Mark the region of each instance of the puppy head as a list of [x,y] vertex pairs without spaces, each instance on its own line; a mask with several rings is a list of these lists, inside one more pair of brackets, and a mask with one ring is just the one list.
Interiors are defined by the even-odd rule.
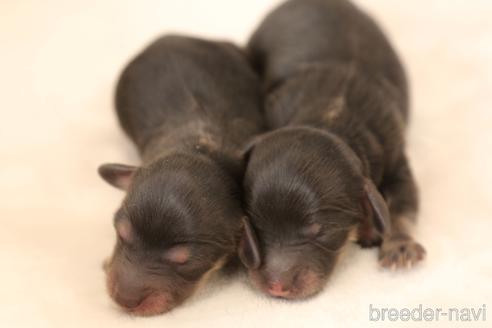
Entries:
[[239,254],[244,264],[248,267],[251,280],[260,289],[271,296],[293,299],[309,297],[320,291],[329,277],[343,248],[360,224],[371,225],[381,233],[387,229],[389,220],[386,205],[382,197],[369,179],[364,178],[361,172],[361,164],[347,145],[334,135],[316,130],[301,128],[295,129],[289,128],[276,131],[262,138],[251,148],[244,182],[245,186],[247,209],[251,218],[251,226],[246,222],[246,228],[240,244]]
[[114,223],[117,239],[113,254],[105,266],[108,291],[113,300],[129,313],[140,315],[152,315],[169,311],[190,296],[211,273],[221,267],[229,255],[234,254],[236,247],[236,238],[241,227],[241,206],[236,196],[238,192],[236,183],[215,163],[206,159],[182,155],[168,157],[149,166],[140,168],[109,164],[101,166],[99,170],[102,177],[111,184],[128,191],[126,197],[114,218]]

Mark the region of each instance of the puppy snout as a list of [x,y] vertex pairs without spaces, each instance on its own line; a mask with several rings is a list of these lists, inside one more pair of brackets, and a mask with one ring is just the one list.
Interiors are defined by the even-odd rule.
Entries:
[[116,292],[114,296],[114,300],[121,306],[127,309],[133,309],[137,307],[142,303],[145,298],[145,296],[137,296],[125,295],[121,293],[117,292]]
[[106,272],[107,274],[107,285],[108,291],[111,297],[118,305],[128,310],[136,308],[141,304],[148,294],[144,292],[144,289],[136,286],[129,281],[125,275],[120,275],[116,274],[115,270],[108,269]]
[[272,296],[277,297],[286,297],[291,293],[290,288],[289,286],[285,286],[282,282],[278,281],[273,281],[275,282],[270,282],[267,288],[267,293]]
[[292,294],[297,278],[297,273],[292,269],[285,272],[276,272],[278,273],[267,272],[263,275],[264,281],[265,290],[270,296],[284,298],[289,298]]
[[279,275],[263,274],[257,276],[258,285],[262,287],[263,291],[270,296],[278,298],[291,299],[296,299],[305,298],[315,294],[322,289],[323,281],[315,272],[306,269],[295,272],[285,272]]

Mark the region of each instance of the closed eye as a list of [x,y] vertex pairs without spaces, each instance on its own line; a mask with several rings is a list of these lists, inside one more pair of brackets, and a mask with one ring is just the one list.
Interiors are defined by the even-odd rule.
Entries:
[[341,247],[336,248],[331,248],[324,245],[317,241],[312,241],[308,244],[310,244],[323,251],[323,252],[331,254],[334,253],[338,252],[341,248]]
[[189,260],[191,255],[191,251],[190,246],[185,245],[181,244],[179,244],[165,251],[163,255],[163,259],[170,262],[174,264],[179,264],[179,265],[187,263]]

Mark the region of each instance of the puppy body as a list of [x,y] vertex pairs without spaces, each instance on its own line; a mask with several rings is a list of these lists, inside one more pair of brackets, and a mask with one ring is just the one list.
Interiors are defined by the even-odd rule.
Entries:
[[126,66],[118,83],[116,93],[116,107],[119,120],[124,130],[135,143],[144,161],[140,168],[114,164],[103,165],[100,169],[101,176],[115,186],[126,190],[127,194],[115,217],[115,225],[118,237],[113,256],[106,265],[109,293],[114,300],[129,312],[140,315],[150,315],[168,311],[191,295],[208,275],[235,253],[244,215],[241,207],[239,183],[243,168],[240,151],[251,137],[260,132],[262,125],[259,81],[241,51],[231,44],[214,42],[179,36],[165,36],[152,44]]
[[123,73],[117,87],[116,96],[116,107],[120,124],[137,146],[141,153],[145,163],[175,152],[202,153],[221,153],[225,157],[233,158],[237,162],[239,151],[246,141],[259,132],[262,124],[260,115],[261,101],[257,79],[245,60],[245,56],[240,49],[229,43],[208,42],[203,40],[176,36],[166,36],[156,41],[130,63]]
[[[261,264],[246,260],[255,284],[270,295],[288,298],[300,298],[312,295],[321,289],[334,266],[339,252],[355,230],[362,246],[381,245],[380,260],[383,266],[408,266],[422,259],[425,250],[410,237],[405,221],[414,218],[417,208],[417,191],[404,152],[404,129],[408,114],[408,92],[404,71],[394,51],[382,32],[372,20],[346,0],[293,0],[285,3],[271,13],[254,34],[249,44],[249,52],[253,63],[264,79],[267,92],[266,109],[267,124],[274,131],[260,138],[252,146],[245,181],[247,207],[258,237]],[[247,248],[255,245],[245,244]]]

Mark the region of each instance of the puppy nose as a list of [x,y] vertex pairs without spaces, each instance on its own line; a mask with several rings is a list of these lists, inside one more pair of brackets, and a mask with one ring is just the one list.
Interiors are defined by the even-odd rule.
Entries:
[[117,293],[114,297],[115,301],[121,306],[128,309],[132,309],[138,307],[142,302],[144,298],[145,297],[131,297]]
[[289,295],[291,293],[290,292],[289,288],[286,288],[281,282],[277,281],[270,283],[267,289],[268,294],[275,297],[285,297]]

